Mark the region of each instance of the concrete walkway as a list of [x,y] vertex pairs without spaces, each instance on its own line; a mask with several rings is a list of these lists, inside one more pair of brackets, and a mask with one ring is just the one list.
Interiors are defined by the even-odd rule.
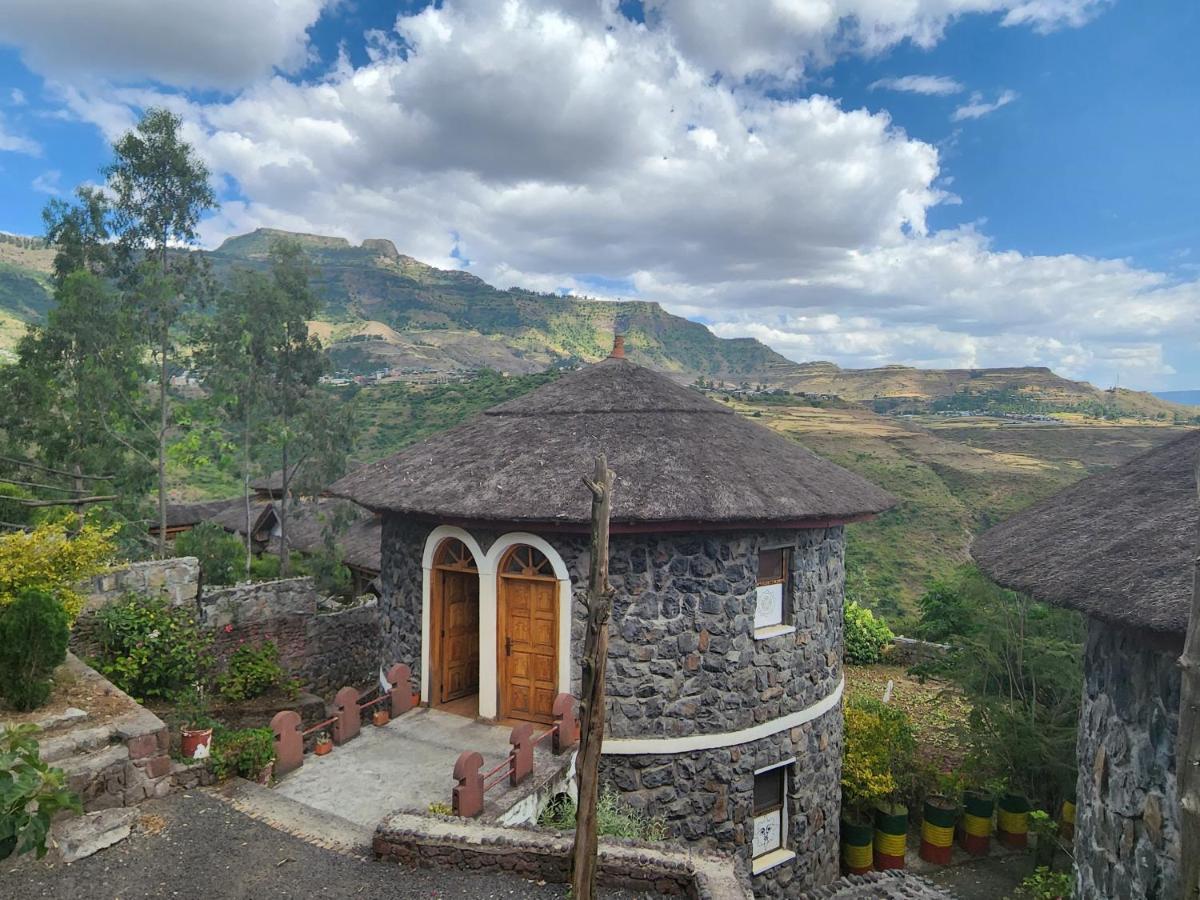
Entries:
[[[418,708],[379,728],[366,724],[358,737],[323,757],[306,753],[302,767],[284,777],[274,790],[290,799],[373,830],[387,815],[400,810],[427,812],[431,803],[450,805],[454,783],[452,772],[455,760],[463,750],[477,750],[484,756],[484,773],[504,760],[510,751],[509,736],[512,728],[489,725],[434,709]],[[536,756],[547,755],[540,748]]]

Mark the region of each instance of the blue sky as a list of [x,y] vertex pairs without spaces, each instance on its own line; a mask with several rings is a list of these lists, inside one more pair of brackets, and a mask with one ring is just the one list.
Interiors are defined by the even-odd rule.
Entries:
[[835,0],[827,17],[773,3],[571,0],[458,1],[436,5],[310,0],[220,0],[148,14],[133,0],[116,0],[110,14],[125,31],[101,35],[83,0],[68,26],[29,0],[14,0],[14,14],[0,24],[0,230],[35,234],[48,196],[97,178],[110,142],[146,104],[165,103],[180,111],[213,174],[224,204],[203,230],[205,244],[262,225],[395,240],[400,249],[438,265],[465,266],[493,283],[657,300],[730,336],[754,335],[795,359],[828,358],[845,365],[1049,365],[1071,376],[1152,388],[1200,386],[1200,275],[1198,61],[1200,4],[1079,0],[917,0],[905,14],[884,0]]

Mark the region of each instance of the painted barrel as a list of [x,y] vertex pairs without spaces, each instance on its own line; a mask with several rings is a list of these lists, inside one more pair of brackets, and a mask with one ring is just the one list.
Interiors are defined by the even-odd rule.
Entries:
[[861,875],[871,871],[873,864],[873,826],[868,822],[849,822],[844,817],[841,826],[842,862],[844,870],[847,874]]
[[958,810],[944,802],[932,803],[927,800],[923,807],[921,831],[921,841],[919,853],[922,860],[941,865],[946,865],[951,861],[955,826],[958,816]]
[[904,868],[907,836],[908,812],[906,806],[896,804],[885,808],[881,807],[876,809],[874,839],[874,867],[879,870]]
[[964,811],[960,825],[961,845],[966,852],[974,856],[983,856],[989,853],[994,802],[992,798],[981,794],[968,792],[964,797]]
[[1012,794],[1005,794],[1000,798],[997,815],[997,835],[999,840],[1007,846],[1018,849],[1027,847],[1028,842],[1029,818],[1030,806],[1029,801],[1023,796]]
[[1070,800],[1064,800],[1062,807],[1060,818],[1060,833],[1065,842],[1070,843],[1073,839],[1075,827],[1076,809],[1074,801]]

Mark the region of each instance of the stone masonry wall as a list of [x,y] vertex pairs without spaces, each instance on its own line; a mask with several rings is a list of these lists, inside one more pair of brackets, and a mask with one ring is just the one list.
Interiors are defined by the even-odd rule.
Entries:
[[1082,900],[1167,900],[1178,896],[1179,818],[1175,766],[1175,752],[1181,684],[1177,661],[1182,643],[1089,620],[1078,747],[1079,764],[1075,850],[1076,861],[1076,896]]
[[[665,738],[743,730],[802,710],[833,694],[841,680],[844,536],[842,528],[696,534],[612,535],[610,573],[616,596],[610,634],[607,735],[616,738]],[[842,725],[839,708],[813,722],[739,747],[668,756],[604,757],[606,777],[638,807],[665,819],[673,835],[735,851],[749,863],[753,770],[792,757],[789,841],[798,858],[754,879],[756,893],[769,897],[836,878]],[[421,652],[422,551],[431,526],[386,516],[383,537],[383,605],[385,657],[407,660],[418,671]],[[790,594],[784,602],[793,631],[756,641],[753,627],[759,549],[791,546]],[[574,590],[572,618],[572,692],[579,693],[589,549],[585,536],[547,535],[568,568]],[[498,535],[471,530],[485,553]]]

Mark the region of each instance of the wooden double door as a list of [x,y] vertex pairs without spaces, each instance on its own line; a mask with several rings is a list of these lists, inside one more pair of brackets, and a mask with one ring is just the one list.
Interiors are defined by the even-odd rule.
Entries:
[[553,721],[553,702],[558,690],[558,583],[547,560],[534,548],[522,545],[509,552],[500,568],[498,579],[498,668],[500,716],[548,723]]

